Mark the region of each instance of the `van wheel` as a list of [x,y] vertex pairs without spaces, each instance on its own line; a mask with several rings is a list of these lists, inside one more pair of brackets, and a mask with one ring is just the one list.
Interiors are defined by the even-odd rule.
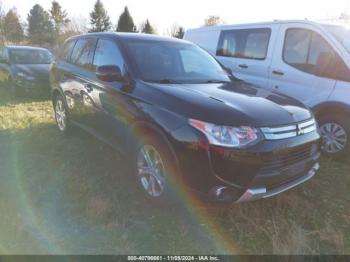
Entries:
[[70,130],[70,125],[68,108],[64,99],[61,95],[59,95],[55,98],[54,103],[54,108],[56,124],[59,131],[65,134],[67,134]]
[[159,137],[153,137],[152,135],[148,135],[140,140],[135,147],[135,151],[133,155],[132,168],[134,174],[135,174],[138,181],[138,186],[147,200],[148,200],[154,204],[166,204],[173,203],[175,196],[171,187],[176,176],[178,176],[178,168],[175,163],[176,156],[174,154],[167,144],[168,143],[162,141]]
[[350,121],[346,121],[346,118],[342,116],[332,115],[326,115],[319,118],[320,129],[322,137],[322,150],[325,155],[332,157],[340,157],[345,155],[349,150]]

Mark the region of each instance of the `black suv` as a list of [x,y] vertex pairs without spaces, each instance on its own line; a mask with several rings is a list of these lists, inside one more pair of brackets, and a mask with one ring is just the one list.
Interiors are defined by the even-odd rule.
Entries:
[[147,196],[156,200],[164,200],[178,188],[183,186],[204,194],[208,199],[216,201],[244,202],[272,196],[296,186],[310,179],[319,170],[319,132],[312,113],[297,101],[285,96],[254,87],[235,78],[210,55],[197,46],[185,41],[149,35],[120,33],[95,33],[70,38],[65,43],[58,61],[54,64],[50,74],[52,97],[58,129],[66,133],[74,124],[112,146],[129,160],[132,172]]

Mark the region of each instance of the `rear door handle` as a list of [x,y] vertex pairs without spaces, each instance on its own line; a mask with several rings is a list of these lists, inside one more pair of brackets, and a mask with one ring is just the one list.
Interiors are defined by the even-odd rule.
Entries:
[[279,70],[273,70],[272,73],[276,75],[280,75],[280,76],[284,75],[284,72],[283,72]]
[[84,86],[87,92],[89,93],[93,91],[93,88],[91,84],[85,84]]
[[247,69],[248,67],[248,65],[244,64],[240,64],[238,65],[240,68]]

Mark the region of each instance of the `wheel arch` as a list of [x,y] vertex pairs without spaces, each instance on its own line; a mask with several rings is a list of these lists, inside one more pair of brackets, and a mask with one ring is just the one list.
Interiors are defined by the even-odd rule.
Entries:
[[175,150],[171,142],[170,143],[171,138],[167,134],[166,130],[159,126],[153,123],[148,122],[143,120],[136,120],[132,125],[130,129],[131,131],[129,134],[127,144],[128,151],[128,155],[132,155],[135,144],[137,141],[137,139],[141,138],[148,135],[156,136],[162,140],[168,147],[174,157],[174,160],[178,168],[179,167],[180,167],[178,158],[176,154]]
[[171,146],[171,144],[165,130],[161,127],[153,123],[147,122],[149,121],[140,120],[136,120],[132,125],[130,129],[131,131],[129,136],[128,137],[128,148],[131,148],[129,147],[137,138],[149,135],[155,135],[160,137],[165,142],[170,146]]
[[350,115],[350,105],[344,104],[346,103],[336,102],[327,102],[318,105],[312,108],[312,110],[317,119],[319,119],[322,115],[335,114],[341,114]]

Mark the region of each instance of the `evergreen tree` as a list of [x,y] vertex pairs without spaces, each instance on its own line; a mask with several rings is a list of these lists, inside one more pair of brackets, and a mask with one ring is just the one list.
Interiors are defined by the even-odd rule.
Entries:
[[154,29],[151,25],[148,19],[147,19],[143,26],[142,25],[142,29],[141,32],[147,34],[155,34],[155,30]]
[[63,27],[69,23],[69,19],[67,17],[67,13],[66,11],[62,9],[61,5],[56,1],[52,1],[52,3],[50,11],[51,18],[53,22],[56,35],[57,37],[62,31],[62,27]]
[[3,25],[3,21],[5,14],[4,15],[5,11],[4,13],[3,3],[2,0],[0,0],[0,45],[4,45],[5,40],[4,37],[4,33],[3,29],[4,29]]
[[90,13],[90,20],[91,28],[88,32],[102,32],[110,30],[111,26],[110,18],[109,17],[106,10],[105,9],[102,2],[99,0],[97,0],[94,6],[94,10]]
[[181,39],[183,39],[185,33],[185,29],[183,27],[179,27],[173,36],[173,37]]
[[12,9],[8,11],[6,15],[3,19],[3,30],[4,36],[6,40],[13,43],[17,43],[21,41],[24,37],[24,31],[22,25],[21,25],[19,17],[15,9]]
[[125,6],[123,13],[120,15],[117,26],[116,31],[119,32],[137,32],[137,29],[130,14],[127,6]]
[[33,44],[38,44],[40,45],[46,43],[52,43],[54,30],[53,25],[50,19],[49,13],[44,10],[39,4],[37,4],[33,6],[28,15],[27,22],[28,20],[28,36],[30,40]]

